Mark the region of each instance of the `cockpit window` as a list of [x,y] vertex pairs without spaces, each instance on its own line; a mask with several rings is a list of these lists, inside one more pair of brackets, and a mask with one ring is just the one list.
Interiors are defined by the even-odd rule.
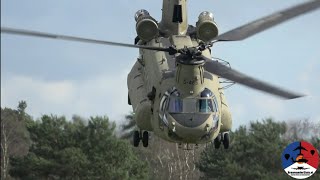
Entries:
[[211,91],[207,88],[206,88],[200,93],[200,97],[212,97],[213,95],[212,91]]
[[200,99],[199,102],[199,112],[203,112],[207,113],[214,112],[213,106],[212,103],[212,99]]
[[212,98],[213,94],[209,89],[205,88],[200,94],[200,97],[203,98],[208,98],[206,99],[200,99],[199,102],[199,112],[203,112],[207,113],[214,112],[217,110],[213,108],[217,106],[214,103],[213,105],[213,100]]
[[184,100],[179,98],[171,97],[169,101],[169,105],[168,108],[169,112],[179,113],[180,112],[194,112],[194,109],[191,108],[195,107],[193,105],[192,99],[184,99]]
[[207,113],[216,112],[217,110],[216,106],[212,98],[184,98],[184,99],[177,97],[170,97],[169,101],[168,110],[169,112],[174,113],[198,113],[196,112]]

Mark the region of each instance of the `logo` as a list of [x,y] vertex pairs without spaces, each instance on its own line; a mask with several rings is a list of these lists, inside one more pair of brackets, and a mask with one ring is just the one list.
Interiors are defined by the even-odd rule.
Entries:
[[303,141],[299,141],[301,142],[296,142],[292,143],[286,147],[282,154],[282,166],[285,172],[290,176],[297,179],[304,179],[309,177],[313,175],[316,171],[318,167],[319,161],[319,157],[317,149],[310,144],[310,143]]

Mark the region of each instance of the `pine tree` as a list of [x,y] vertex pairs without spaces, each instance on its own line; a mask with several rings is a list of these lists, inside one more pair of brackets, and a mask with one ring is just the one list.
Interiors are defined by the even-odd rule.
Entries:
[[10,171],[11,176],[26,179],[46,179],[50,178],[59,179],[147,179],[147,165],[138,159],[133,152],[130,145],[126,142],[115,137],[114,132],[115,124],[110,122],[107,117],[91,117],[86,124],[78,118],[74,118],[74,121],[67,121],[65,117],[49,116],[45,115],[38,121],[28,128],[33,143],[29,151],[28,155],[22,158],[18,157],[12,158],[12,168]]
[[[288,140],[285,135],[287,131],[288,126],[284,123],[275,122],[271,119],[267,119],[260,122],[252,122],[248,128],[243,126],[240,127],[231,134],[232,140],[229,150],[219,149],[217,150],[210,146],[202,153],[198,166],[203,173],[203,179],[279,179],[291,179],[284,171],[281,165],[281,158],[282,152],[288,144],[292,143],[292,139]],[[320,173],[318,173],[307,179],[317,179],[320,177]],[[318,138],[314,138],[315,143]]]

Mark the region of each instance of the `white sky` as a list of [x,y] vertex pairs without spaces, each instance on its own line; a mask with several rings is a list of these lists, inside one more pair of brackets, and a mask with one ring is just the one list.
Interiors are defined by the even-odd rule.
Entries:
[[[132,109],[127,104],[127,92],[126,77],[139,53],[136,49],[132,49],[35,38],[5,35],[1,35],[1,107],[8,107],[15,108],[20,100],[26,100],[28,104],[27,112],[37,118],[44,114],[52,113],[69,117],[76,114],[86,117],[97,115],[107,115],[113,120],[120,120]],[[234,127],[255,120],[272,117],[278,120],[309,118],[313,121],[320,121],[320,44],[320,10],[319,10],[285,23],[240,42],[229,42],[216,44],[213,50],[214,56],[230,61],[232,67],[245,73],[293,91],[304,93],[307,97],[288,101],[238,85],[234,86],[226,91],[227,98],[233,115]],[[140,9],[146,9],[160,22],[162,1],[158,0],[124,0],[116,1],[98,0],[94,1],[76,0],[30,0],[26,1],[16,0],[1,0],[1,26],[15,27],[55,33],[129,43],[133,43],[135,36],[135,28],[134,13]],[[303,2],[304,0],[281,1],[277,0],[262,0],[258,1],[246,0],[237,1],[231,0],[220,1],[216,0],[189,0],[189,24],[195,24],[199,13],[205,10],[213,12],[221,33],[281,9]]]

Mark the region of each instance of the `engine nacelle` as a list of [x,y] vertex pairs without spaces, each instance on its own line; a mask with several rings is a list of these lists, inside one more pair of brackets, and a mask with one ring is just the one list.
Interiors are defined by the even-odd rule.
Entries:
[[214,39],[218,34],[218,28],[215,22],[214,21],[213,14],[207,11],[201,12],[198,18],[198,22],[196,23],[196,27],[197,37],[202,40],[206,42],[208,42]]
[[156,20],[150,16],[149,12],[143,9],[138,11],[137,11],[135,15],[136,25],[136,30],[137,34],[141,40],[145,41],[149,41],[156,37],[157,36],[159,31],[158,28],[158,24]]

